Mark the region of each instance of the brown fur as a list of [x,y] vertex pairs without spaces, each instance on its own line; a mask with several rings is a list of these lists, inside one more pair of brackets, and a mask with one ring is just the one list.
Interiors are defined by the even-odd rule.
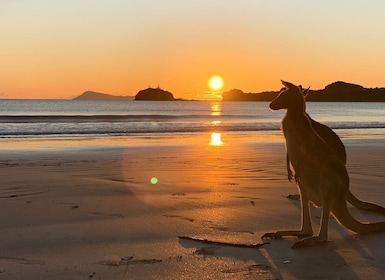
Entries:
[[[345,147],[338,135],[329,127],[314,120],[307,113],[307,116],[311,122],[311,125],[314,130],[323,140],[335,152],[343,163],[346,164],[346,159],[347,157]],[[346,198],[347,202],[359,209],[385,214],[385,208],[375,204],[369,202],[363,201],[354,196],[349,189]],[[290,167],[290,160],[287,154],[287,164],[288,178],[291,183],[292,178],[293,179],[297,180]],[[309,89],[303,90],[301,86],[299,87],[306,99]]]
[[[322,137],[319,136],[313,127],[311,118],[307,114],[305,101],[301,87],[298,87],[290,83],[282,81],[285,88],[280,93],[278,97],[271,102],[270,108],[274,110],[284,109],[288,110],[282,122],[282,128],[286,142],[287,156],[294,170],[298,188],[301,196],[302,216],[302,228],[299,230],[286,230],[273,233],[267,233],[262,237],[267,238],[276,238],[286,236],[293,236],[306,237],[292,245],[296,248],[304,247],[327,241],[328,235],[328,223],[330,212],[334,215],[339,222],[347,228],[358,233],[366,233],[385,230],[385,222],[373,223],[363,223],[358,221],[352,217],[347,208],[346,199],[350,193],[349,188],[349,178],[344,162],[336,151],[329,146]],[[313,236],[313,232],[310,217],[309,206],[309,202],[313,202],[316,206],[322,206],[322,214],[320,230],[317,236]]]

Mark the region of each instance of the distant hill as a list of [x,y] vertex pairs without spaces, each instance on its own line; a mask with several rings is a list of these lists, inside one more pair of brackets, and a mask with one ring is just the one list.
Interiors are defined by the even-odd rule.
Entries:
[[385,102],[385,88],[364,88],[363,86],[339,81],[328,85],[325,88],[321,90],[310,91],[308,96],[306,99],[309,101],[323,101],[346,102],[363,102],[367,101],[378,102]]
[[72,99],[75,100],[134,100],[134,96],[116,96],[108,94],[91,91],[85,91],[79,96]]
[[[306,98],[307,101],[336,102],[385,102],[385,88],[364,88],[364,86],[338,81],[328,85],[324,89],[318,90],[310,90],[308,95]],[[275,91],[256,93],[245,93],[241,90],[237,89],[233,89],[222,94],[222,101],[270,101],[274,99],[279,92]]]
[[175,99],[172,93],[164,90],[158,87],[159,88],[149,88],[142,90],[139,91],[135,97],[135,100],[148,101],[171,101],[175,100]]
[[222,93],[222,101],[270,101],[274,99],[277,95],[280,92],[270,91],[272,92],[251,93],[246,93],[239,89],[232,89],[232,90],[225,92]]

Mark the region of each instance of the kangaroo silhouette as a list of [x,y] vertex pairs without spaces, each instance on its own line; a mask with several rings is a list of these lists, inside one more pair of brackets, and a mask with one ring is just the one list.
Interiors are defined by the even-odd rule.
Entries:
[[[342,162],[346,165],[346,158],[347,158],[345,146],[339,137],[332,129],[325,125],[318,122],[313,119],[306,113],[308,118],[311,122],[311,125],[315,131],[324,141],[327,144],[336,152]],[[350,190],[349,190],[346,197],[347,202],[359,209],[385,214],[385,208],[375,204],[361,200],[352,194]],[[288,178],[290,182],[294,179],[298,183],[290,167],[290,160],[287,154],[287,166]],[[298,86],[302,92],[304,97],[308,96],[309,89],[303,89],[301,85]]]
[[[269,104],[272,110],[286,109],[286,113],[282,121],[282,129],[286,142],[287,160],[294,169],[296,182],[301,196],[302,221],[301,230],[285,230],[264,234],[262,238],[278,238],[286,236],[297,236],[303,238],[294,244],[293,248],[305,247],[328,241],[328,223],[330,214],[334,215],[338,222],[350,230],[359,233],[367,233],[379,231],[385,231],[385,222],[369,223],[364,223],[357,220],[349,213],[346,202],[349,195],[349,177],[345,166],[346,156],[344,161],[339,152],[335,150],[315,131],[312,120],[306,112],[306,103],[302,88],[291,83],[282,81],[284,87],[276,98]],[[310,216],[309,202],[323,208],[320,227],[318,235],[314,236]],[[292,178],[290,167],[288,167],[289,179]]]

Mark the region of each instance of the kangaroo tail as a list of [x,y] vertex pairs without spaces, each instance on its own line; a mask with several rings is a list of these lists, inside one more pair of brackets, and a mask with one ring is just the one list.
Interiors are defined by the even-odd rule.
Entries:
[[383,214],[385,214],[385,208],[383,207],[369,202],[363,201],[354,196],[349,190],[346,196],[346,199],[350,204],[359,209],[375,212]]
[[353,231],[357,233],[369,233],[379,231],[385,231],[385,222],[368,223],[364,223],[357,220],[352,216],[348,210],[346,202],[342,199],[339,199],[341,200],[335,202],[333,206],[332,213],[341,224],[350,230]]

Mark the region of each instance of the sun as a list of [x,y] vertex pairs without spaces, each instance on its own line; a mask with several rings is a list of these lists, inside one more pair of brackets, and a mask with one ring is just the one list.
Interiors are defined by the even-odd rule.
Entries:
[[208,83],[211,89],[214,90],[220,90],[223,86],[223,81],[222,77],[221,77],[217,75],[215,75],[210,78]]

